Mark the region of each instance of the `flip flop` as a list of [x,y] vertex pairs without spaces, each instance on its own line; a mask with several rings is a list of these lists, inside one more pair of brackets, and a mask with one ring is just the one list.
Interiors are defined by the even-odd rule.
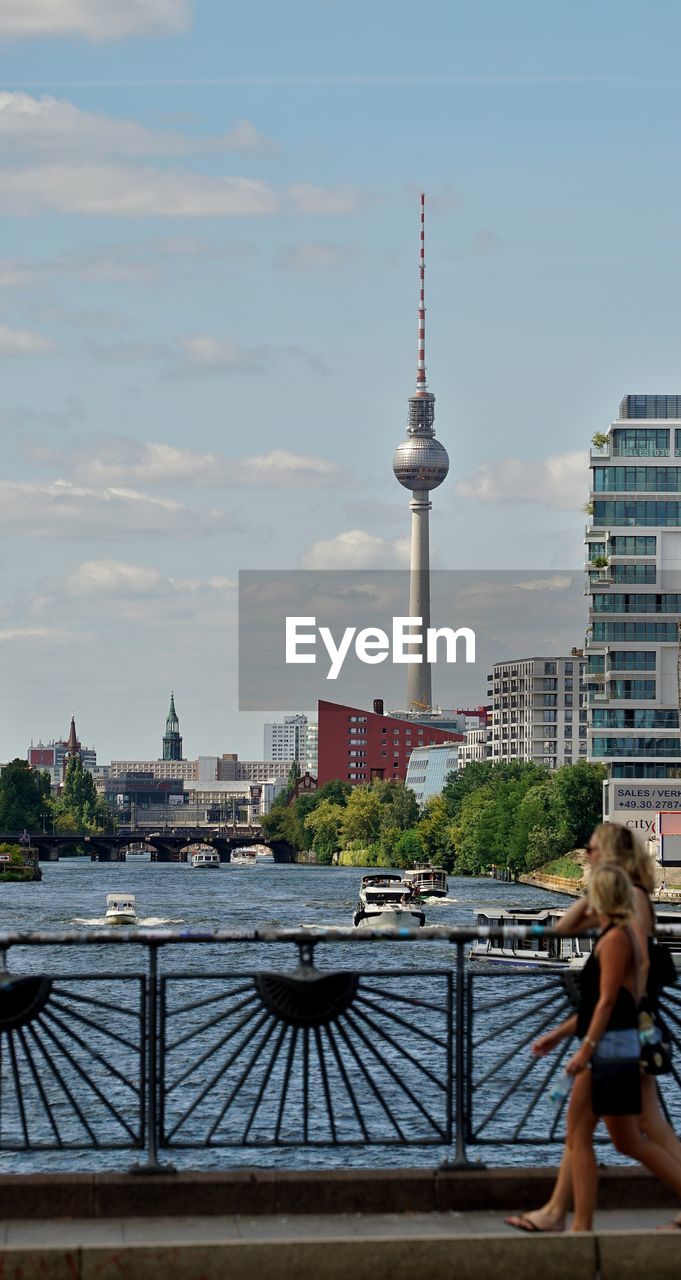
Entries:
[[[562,1233],[565,1228],[559,1227],[541,1227],[526,1216],[522,1215],[508,1217],[504,1219],[505,1224],[523,1232],[530,1233],[544,1234],[553,1233]],[[681,1228],[681,1223],[678,1224],[680,1230]]]

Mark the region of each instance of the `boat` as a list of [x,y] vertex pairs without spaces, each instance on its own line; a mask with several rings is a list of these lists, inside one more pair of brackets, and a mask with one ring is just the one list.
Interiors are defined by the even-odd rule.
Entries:
[[220,855],[211,845],[203,844],[190,846],[190,865],[194,869],[220,868]]
[[[672,910],[660,909],[656,905],[655,912],[655,917],[658,930],[662,931],[667,927],[677,927],[681,926],[681,912]],[[668,940],[662,939],[665,945],[669,947],[676,969],[681,970],[681,937],[675,937]]]
[[137,915],[134,894],[122,893],[109,893],[106,897],[107,907],[105,915],[105,923],[110,924],[133,925],[137,924]]
[[416,862],[412,870],[405,871],[404,880],[418,890],[422,898],[434,899],[448,897],[448,884],[447,875],[443,868]]
[[545,938],[540,930],[555,928],[564,913],[563,909],[554,908],[536,910],[510,909],[476,910],[476,925],[481,930],[522,926],[537,926],[536,935],[522,938],[510,936],[500,940],[482,936],[472,944],[469,956],[471,962],[522,969],[555,968],[582,968],[590,951],[593,939],[589,936],[557,938]]
[[364,875],[361,881],[358,904],[353,917],[353,926],[375,929],[397,929],[422,927],[425,923],[425,915],[420,906],[420,898],[417,891],[399,875],[389,873]]
[[257,863],[256,849],[252,846],[232,850],[230,860],[232,866],[242,866],[255,867]]
[[271,849],[264,845],[262,846],[256,847],[256,865],[266,865],[275,863],[274,855]]

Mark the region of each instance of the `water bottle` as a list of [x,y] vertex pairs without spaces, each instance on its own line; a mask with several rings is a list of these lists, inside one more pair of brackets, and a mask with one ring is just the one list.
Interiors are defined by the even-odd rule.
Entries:
[[654,1045],[660,1043],[662,1039],[662,1034],[660,1028],[654,1021],[650,1020],[649,1025],[641,1026],[639,1030],[639,1038],[642,1045]]
[[549,1102],[557,1108],[560,1108],[568,1097],[573,1083],[572,1077],[563,1071],[550,1085],[547,1094]]

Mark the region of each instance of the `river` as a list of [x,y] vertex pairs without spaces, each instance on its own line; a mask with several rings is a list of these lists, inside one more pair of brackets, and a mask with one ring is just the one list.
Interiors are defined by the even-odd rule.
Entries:
[[[241,868],[225,864],[210,873],[194,871],[185,864],[93,863],[82,858],[44,864],[42,883],[0,885],[0,930],[85,928],[103,917],[107,892],[134,892],[140,922],[159,927],[248,930],[259,928],[350,926],[362,870],[351,867],[334,868],[283,864]],[[521,1130],[540,1145],[528,1148],[508,1141],[537,1091],[538,1073],[525,1082],[529,1038],[540,1030],[552,998],[562,999],[562,991],[546,993],[547,974],[497,972],[475,983],[475,1036],[482,1042],[473,1055],[478,1078],[495,1068],[488,1084],[482,1081],[475,1095],[476,1124],[494,1112],[484,1134],[496,1143],[488,1148],[471,1146],[470,1156],[492,1164],[554,1162],[557,1148],[544,1143],[554,1113],[543,1097]],[[398,1066],[408,1084],[420,1061],[441,1072],[440,1051],[423,1040],[422,1031],[437,1034],[439,1013],[427,1003],[454,965],[455,953],[449,943],[324,944],[315,950],[319,969],[400,970],[401,974],[379,982],[391,1012],[381,1024],[412,1055]],[[360,1143],[351,1147],[174,1150],[169,1154],[177,1167],[222,1168],[256,1164],[262,1167],[320,1167],[432,1165],[452,1154],[442,1144],[404,1148],[398,1144],[367,1148]],[[291,971],[298,960],[293,947],[242,944],[172,947],[161,950],[161,972],[187,974],[178,985],[187,1008],[218,988],[217,973],[228,973],[243,986],[242,973],[261,970]],[[491,880],[450,877],[448,898],[426,907],[427,923],[454,927],[474,924],[474,908],[568,906],[570,899],[526,885],[509,885]],[[130,974],[143,968],[137,947],[97,947],[10,953],[10,968],[66,974],[101,968]],[[129,1152],[2,1153],[0,1167],[8,1170],[126,1168],[132,1162]],[[373,1098],[365,1063],[380,1080],[382,1068],[371,1061],[373,1034],[362,1044],[359,1033],[385,1016],[366,1004],[364,1023],[355,1021],[357,1057],[349,1059],[354,1090],[379,1124],[381,1101],[379,1089]],[[216,1115],[231,1073],[227,1069],[202,1103],[182,1133],[200,1142],[213,1111]],[[195,1013],[196,1047],[208,1044],[207,1059],[186,1082],[189,1089],[208,1079],[213,1062],[224,1063],[220,1042],[199,1035],[201,1015]],[[353,1123],[352,1111],[339,1076],[335,1081],[340,1125]],[[408,1097],[404,1097],[404,1128],[412,1137],[422,1120]],[[273,1093],[280,1085],[283,1069],[278,1059],[266,1085]],[[253,1096],[262,1080],[260,1059],[252,1066]],[[314,1104],[310,1124],[324,1126],[324,1108]],[[423,1010],[403,1003],[415,995],[425,1000]],[[128,1069],[114,1047],[112,1063],[118,1062],[123,1074]],[[397,1082],[384,1074],[381,1088],[392,1089]],[[527,1019],[518,1026],[517,1011],[527,1008]],[[420,1099],[430,1108],[428,1084]],[[409,1018],[422,1022],[410,1031]],[[10,1069],[4,1054],[3,1075]],[[361,1019],[359,1005],[351,1016]]]

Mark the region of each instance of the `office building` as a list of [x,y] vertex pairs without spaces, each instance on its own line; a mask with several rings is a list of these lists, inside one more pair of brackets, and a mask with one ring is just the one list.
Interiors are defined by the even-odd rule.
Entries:
[[464,742],[460,745],[458,753],[458,768],[463,769],[471,762],[481,762],[491,758],[492,738],[491,722],[488,727],[467,729],[464,736]]
[[440,795],[449,775],[459,768],[459,752],[461,744],[457,742],[446,743],[415,748],[410,756],[406,776],[406,785],[414,791],[419,807],[432,797]]
[[296,761],[304,771],[307,745],[307,716],[303,714],[286,716],[282,722],[269,722],[264,725],[264,759],[274,761]]
[[568,656],[529,657],[497,663],[488,677],[488,695],[492,697],[490,760],[495,761],[523,760],[545,765],[554,769],[586,757],[587,745],[586,699],[584,682],[585,660],[581,650],[575,650]]
[[595,436],[591,457],[591,521],[586,531],[589,610],[586,651],[589,698],[588,758],[607,765],[609,776],[605,802],[605,814],[623,820],[650,836],[658,809],[681,806],[681,741],[679,735],[679,619],[681,600],[681,395],[626,395],[617,416],[604,433]]
[[367,784],[376,779],[405,780],[410,757],[415,748],[463,740],[463,735],[453,735],[450,731],[383,714],[382,700],[376,700],[373,712],[349,706],[323,701],[318,702],[318,723],[319,729],[318,786],[333,780],[348,781],[354,785]]
[[318,767],[318,725],[316,721],[307,721],[305,759],[303,772],[308,774],[315,778],[317,777]]
[[31,743],[27,755],[28,762],[33,767],[47,772],[50,776],[51,785],[55,787],[62,785],[69,759],[78,757],[82,762],[84,768],[91,772],[95,770],[97,763],[96,750],[92,747],[83,746],[78,738],[74,719],[72,715],[68,737],[64,740],[52,740],[46,744],[40,741],[36,744]]

